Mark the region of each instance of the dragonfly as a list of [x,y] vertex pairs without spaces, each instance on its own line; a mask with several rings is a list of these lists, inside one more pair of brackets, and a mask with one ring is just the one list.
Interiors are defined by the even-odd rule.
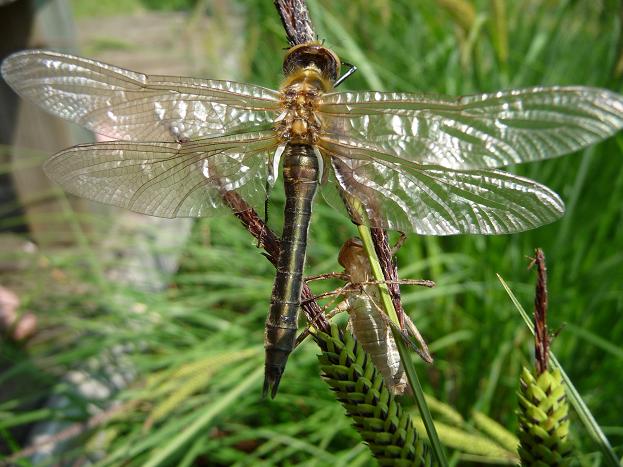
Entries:
[[310,217],[318,186],[328,203],[360,224],[423,235],[506,234],[531,229],[558,219],[564,212],[564,204],[554,191],[529,179],[497,169],[504,166],[550,158],[576,151],[615,134],[623,125],[623,97],[608,90],[586,87],[536,87],[453,98],[414,93],[334,91],[343,67],[337,54],[320,42],[309,42],[288,48],[283,61],[284,80],[278,90],[238,82],[143,74],[85,58],[49,51],[31,50],[14,53],[1,64],[2,76],[16,92],[51,113],[116,141],[74,146],[53,156],[43,165],[47,175],[72,194],[150,215],[170,218],[210,216],[232,211],[224,199],[233,192],[254,208],[261,209],[281,170],[286,198],[281,247],[265,330],[265,378],[263,392],[275,396],[295,340]]
[[[392,329],[397,331],[396,335],[401,336],[406,344],[417,351],[425,362],[432,363],[432,358],[416,327],[407,314],[403,314],[404,330],[401,329],[398,323],[393,323],[382,308],[378,283],[374,280],[370,262],[361,240],[355,237],[346,241],[339,251],[338,262],[344,269],[344,273],[330,273],[312,277],[313,280],[335,277],[346,280],[347,284],[337,290],[320,295],[316,298],[335,295],[343,298],[326,317],[330,318],[341,312],[347,312],[349,316],[348,328],[370,357],[374,365],[381,374],[386,385],[392,394],[397,395],[410,394],[412,391],[407,379]],[[435,283],[429,280],[399,280],[400,285],[415,285],[434,288]],[[301,342],[309,331],[305,330],[296,341]],[[423,348],[419,350],[411,337],[418,341]]]

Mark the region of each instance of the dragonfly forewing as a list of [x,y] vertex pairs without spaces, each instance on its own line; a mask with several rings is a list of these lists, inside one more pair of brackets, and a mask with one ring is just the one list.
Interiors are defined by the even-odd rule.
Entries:
[[319,110],[326,123],[325,139],[332,142],[339,141],[350,150],[356,150],[362,145],[371,145],[387,155],[418,163],[435,164],[454,169],[470,169],[491,168],[551,158],[582,149],[615,133],[623,126],[623,97],[608,90],[586,87],[536,87],[455,98],[403,93],[353,92],[332,93],[323,96]]
[[140,141],[180,142],[213,135],[231,134],[271,128],[279,105],[279,92],[261,87],[228,81],[207,80],[142,74],[92,60],[49,51],[34,50],[15,53],[2,62],[2,76],[19,94],[32,100],[50,113],[83,126],[95,132],[114,139]]

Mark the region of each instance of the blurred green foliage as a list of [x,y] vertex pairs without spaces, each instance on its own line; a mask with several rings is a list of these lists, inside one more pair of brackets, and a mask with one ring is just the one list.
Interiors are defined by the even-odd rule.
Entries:
[[[155,465],[192,465],[198,457],[208,465],[255,465],[262,460],[268,465],[370,465],[372,459],[319,375],[314,345],[309,341],[292,356],[276,401],[262,401],[256,368],[262,365],[263,326],[274,272],[234,218],[198,220],[184,254],[182,266],[168,292],[145,294],[110,284],[105,294],[97,287],[96,274],[83,260],[85,251],[42,254],[47,268],[33,268],[23,307],[37,311],[46,332],[26,350],[3,342],[2,357],[13,365],[0,376],[0,385],[29,380],[17,397],[0,402],[0,436],[12,451],[20,450],[9,429],[37,419],[72,421],[87,419],[94,405],[103,408],[118,400],[123,408],[98,436],[87,433],[73,442],[72,456],[79,457],[90,451],[102,465],[143,465],[151,458]],[[564,219],[536,230],[512,236],[410,237],[398,255],[401,277],[434,279],[439,286],[432,290],[403,289],[403,303],[436,354],[434,366],[418,365],[425,390],[469,418],[475,409],[515,431],[516,388],[521,368],[532,363],[532,339],[494,275],[502,274],[527,309],[532,305],[534,276],[526,268],[534,247],[542,247],[549,263],[550,329],[560,330],[551,347],[621,456],[622,451],[623,319],[623,138],[622,134],[584,152],[511,169],[556,189],[568,206]],[[472,0],[379,0],[343,2],[308,0],[318,37],[361,70],[345,83],[344,88],[429,92],[455,95],[534,85],[575,84],[602,86],[622,92],[620,3],[613,0]],[[277,87],[285,38],[272,2],[263,0],[236,1],[235,9],[244,20],[246,48],[240,63],[247,81]],[[67,370],[86,364],[100,369],[100,359],[120,347],[134,372],[128,386],[101,400],[83,400],[61,379]],[[309,275],[338,269],[336,255],[343,241],[356,233],[354,227],[318,200],[311,229],[307,266]],[[78,15],[127,14],[148,8],[175,9],[192,2],[139,2],[135,0],[108,0],[104,2],[73,2]],[[572,418],[571,439],[580,454],[580,464],[599,463],[599,453]],[[73,405],[41,411],[20,409],[51,394],[68,396]],[[283,197],[277,188],[271,201],[270,225],[279,232]],[[210,368],[199,367],[191,391],[185,370],[202,361]],[[54,270],[64,271],[62,286],[45,286]],[[455,450],[451,462],[478,461]],[[192,15],[204,11],[195,5]],[[238,390],[235,400],[226,395]],[[210,407],[215,413],[203,418]]]
[[88,0],[84,1],[76,0],[72,0],[71,5],[73,13],[77,17],[93,17],[109,15],[121,15],[134,14],[146,10],[161,11],[165,12],[170,11],[190,11],[202,0]]

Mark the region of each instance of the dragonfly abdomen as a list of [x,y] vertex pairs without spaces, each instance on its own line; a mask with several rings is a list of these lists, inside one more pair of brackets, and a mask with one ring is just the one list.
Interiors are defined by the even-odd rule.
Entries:
[[270,390],[272,398],[276,395],[277,389],[289,355],[293,349],[297,330],[298,311],[300,303],[308,230],[312,209],[312,205],[318,182],[318,160],[312,146],[300,144],[287,144],[284,153],[284,166],[283,171],[286,200],[284,215],[284,225],[275,281],[273,289],[269,314],[266,322],[265,335],[266,362],[265,369],[264,396]]
[[385,318],[381,315],[382,311],[378,309],[374,302],[378,295],[370,290],[368,295],[354,296],[349,302],[349,322],[353,334],[371,358],[375,366],[381,373],[388,387],[393,394],[400,395],[409,390],[407,381],[396,344],[391,330]]

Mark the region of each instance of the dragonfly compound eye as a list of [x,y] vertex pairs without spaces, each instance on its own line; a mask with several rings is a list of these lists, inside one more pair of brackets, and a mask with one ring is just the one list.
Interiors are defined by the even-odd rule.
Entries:
[[306,43],[291,48],[284,59],[283,70],[286,76],[291,74],[297,70],[314,66],[327,78],[333,83],[338,77],[341,65],[338,57],[334,52],[318,43]]

